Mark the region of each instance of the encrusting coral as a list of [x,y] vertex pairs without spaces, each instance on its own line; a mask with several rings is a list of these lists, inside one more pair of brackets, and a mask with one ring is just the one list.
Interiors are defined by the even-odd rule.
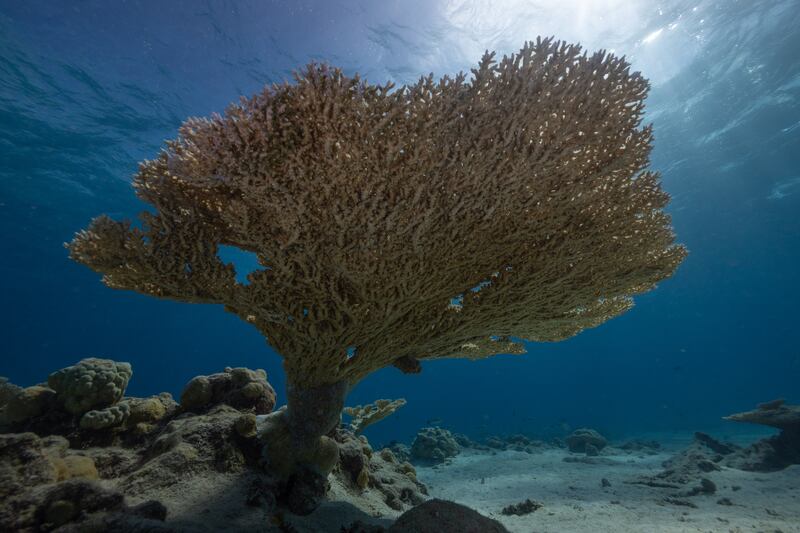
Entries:
[[[498,62],[487,52],[471,76],[424,77],[412,86],[372,85],[324,65],[312,65],[296,75],[296,83],[277,84],[209,119],[190,118],[156,158],[142,163],[133,183],[139,197],[155,209],[141,215],[141,227],[100,215],[68,245],[71,258],[103,274],[105,285],[181,301],[220,304],[257,328],[283,357],[288,384],[288,409],[281,414],[297,449],[326,445],[319,439],[336,427],[348,388],[372,372],[392,364],[407,372],[419,372],[419,360],[453,357],[478,358],[525,351],[518,340],[553,341],[565,339],[629,310],[633,297],[671,275],[687,253],[674,239],[658,174],[647,169],[652,129],[640,126],[648,82],[624,60],[603,51],[588,55],[577,45],[539,38]],[[262,269],[247,274],[247,283],[238,283],[234,266],[217,256],[222,244],[255,254]]]
[[351,417],[350,430],[359,435],[366,427],[384,419],[406,404],[406,400],[402,398],[394,400],[379,399],[370,404],[344,408],[343,413]]

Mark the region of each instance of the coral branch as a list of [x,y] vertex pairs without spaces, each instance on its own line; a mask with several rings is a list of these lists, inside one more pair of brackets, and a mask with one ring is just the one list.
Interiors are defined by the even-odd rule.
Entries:
[[379,399],[370,404],[344,408],[343,412],[352,418],[349,428],[353,433],[358,434],[362,433],[365,428],[384,419],[406,404],[406,400],[402,398],[394,400]]

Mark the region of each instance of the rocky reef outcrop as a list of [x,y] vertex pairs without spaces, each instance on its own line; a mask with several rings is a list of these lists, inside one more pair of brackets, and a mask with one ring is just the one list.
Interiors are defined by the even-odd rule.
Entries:
[[439,463],[443,462],[447,459],[456,456],[460,450],[460,446],[453,436],[448,430],[438,427],[427,427],[419,430],[411,446],[410,453],[413,460]]
[[726,458],[726,464],[743,470],[766,472],[780,470],[792,464],[800,464],[800,405],[786,405],[785,400],[779,399],[760,404],[753,410],[735,414],[725,417],[726,420],[767,426],[780,430],[778,434],[755,443]]
[[124,396],[132,373],[130,365],[105,359],[87,359],[51,374],[48,384],[22,388],[2,379],[0,388],[0,531],[210,531],[219,530],[304,531],[300,515],[312,512],[333,486],[333,497],[342,497],[375,515],[396,516],[427,499],[425,486],[417,481],[414,467],[388,450],[373,451],[366,438],[346,428],[338,428],[329,437],[335,444],[330,476],[314,477],[310,483],[289,483],[273,475],[265,463],[261,437],[268,414],[274,411],[276,395],[264,371],[230,367],[219,373],[192,379],[184,389],[179,404],[168,393],[142,398]]

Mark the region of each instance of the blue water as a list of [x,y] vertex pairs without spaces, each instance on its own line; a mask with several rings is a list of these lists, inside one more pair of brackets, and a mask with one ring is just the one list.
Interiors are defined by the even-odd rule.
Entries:
[[105,288],[93,272],[68,260],[64,244],[97,213],[133,218],[141,209],[128,184],[139,160],[153,156],[186,117],[223,110],[228,103],[290,76],[292,70],[313,59],[326,61],[376,81],[414,82],[421,73],[451,74],[473,65],[485,49],[513,52],[527,39],[546,34],[623,54],[653,82],[646,118],[654,124],[656,138],[652,166],[662,171],[676,233],[691,253],[674,277],[639,299],[631,312],[563,343],[528,345],[529,354],[474,362],[459,360],[425,363],[422,375],[408,377],[390,368],[369,377],[352,393],[348,404],[405,396],[408,406],[367,433],[372,440],[407,439],[427,420],[437,418],[447,427],[476,436],[512,432],[555,436],[567,427],[592,426],[614,437],[654,431],[736,431],[719,417],[776,397],[800,402],[800,343],[798,337],[800,238],[800,24],[800,4],[796,0],[638,1],[609,0],[336,2],[196,1],[2,1],[0,10],[0,374],[23,386],[44,380],[49,372],[92,355],[132,362],[135,373],[128,393],[138,395],[179,390],[192,376],[238,365],[265,368],[279,391],[285,386],[279,358],[255,330],[217,307],[174,303]]

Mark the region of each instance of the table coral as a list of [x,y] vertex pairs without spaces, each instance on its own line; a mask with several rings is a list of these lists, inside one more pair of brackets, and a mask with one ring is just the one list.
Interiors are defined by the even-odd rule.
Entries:
[[[374,371],[392,364],[407,372],[419,372],[421,361],[449,357],[482,358],[501,353],[523,353],[522,340],[558,342],[630,310],[633,296],[647,291],[674,272],[687,253],[674,239],[658,174],[647,169],[653,131],[640,125],[649,83],[624,60],[603,51],[587,55],[580,46],[539,38],[499,61],[487,52],[469,77],[464,73],[435,80],[431,74],[411,86],[373,85],[330,66],[314,64],[296,75],[295,83],[276,84],[208,119],[190,118],[156,158],[142,163],[134,180],[135,192],[154,209],[141,215],[141,225],[99,216],[68,245],[71,258],[103,274],[106,285],[179,301],[220,304],[259,330],[283,358],[289,389],[286,415],[295,444],[312,447],[336,425],[348,389]],[[238,282],[235,266],[219,258],[220,246],[232,246],[255,255],[261,267]]]

